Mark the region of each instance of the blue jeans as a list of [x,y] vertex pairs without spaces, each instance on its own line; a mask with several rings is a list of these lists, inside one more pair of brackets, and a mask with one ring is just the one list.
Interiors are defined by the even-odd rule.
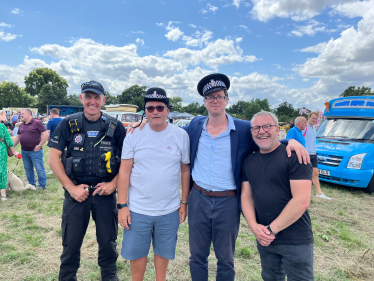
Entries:
[[38,177],[39,187],[44,188],[46,188],[46,184],[47,178],[44,166],[43,154],[43,150],[42,149],[38,151],[28,151],[22,150],[22,158],[27,179],[29,183],[35,186],[36,186],[36,181],[35,177],[34,168],[36,169]]
[[240,215],[237,196],[227,197],[213,197],[204,195],[199,191],[194,188],[192,188],[189,198],[188,218],[189,230],[189,242],[191,255],[189,260],[190,266],[191,277],[193,281],[208,281],[208,257],[210,253],[210,248],[212,241],[217,261],[217,270],[216,281],[231,281],[235,280],[234,259],[235,243],[238,235]]
[[260,255],[262,271],[261,274],[264,281],[284,281],[286,276],[288,281],[310,281],[314,280],[313,259],[313,243],[302,245],[272,245],[271,243],[268,247],[263,246],[257,242],[257,247]]

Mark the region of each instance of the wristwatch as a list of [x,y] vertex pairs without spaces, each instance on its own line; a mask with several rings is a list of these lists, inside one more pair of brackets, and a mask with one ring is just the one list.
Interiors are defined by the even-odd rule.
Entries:
[[274,232],[270,225],[268,225],[267,228],[268,231],[269,229],[270,234],[274,236],[276,236],[277,233]]
[[117,204],[117,209],[121,209],[129,206],[128,205],[127,203],[123,204]]
[[38,147],[39,145],[42,149],[42,145],[38,144]]

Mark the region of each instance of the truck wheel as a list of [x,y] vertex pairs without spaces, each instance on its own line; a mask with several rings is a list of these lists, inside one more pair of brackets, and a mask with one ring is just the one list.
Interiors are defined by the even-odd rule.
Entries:
[[366,192],[369,194],[374,193],[374,176],[373,176],[366,189]]

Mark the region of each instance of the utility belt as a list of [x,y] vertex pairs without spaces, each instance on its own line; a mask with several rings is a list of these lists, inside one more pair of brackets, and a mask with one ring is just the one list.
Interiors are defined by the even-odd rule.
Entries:
[[[72,180],[77,176],[85,176],[85,157],[68,157],[68,153],[66,149],[62,154],[61,159],[63,166],[64,166],[66,175]],[[106,170],[99,171],[92,176],[98,177],[113,177],[117,175],[119,171],[120,163],[120,158],[117,156],[112,156],[110,151],[103,154],[99,157],[97,165],[101,165],[101,164],[105,163]]]

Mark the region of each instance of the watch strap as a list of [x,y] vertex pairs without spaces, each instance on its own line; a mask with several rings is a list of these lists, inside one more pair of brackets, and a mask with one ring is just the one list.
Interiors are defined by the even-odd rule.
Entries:
[[274,232],[270,225],[268,225],[267,228],[269,231],[271,235],[276,236],[277,233]]
[[123,204],[117,204],[117,209],[121,209],[129,206],[128,205],[127,203]]

